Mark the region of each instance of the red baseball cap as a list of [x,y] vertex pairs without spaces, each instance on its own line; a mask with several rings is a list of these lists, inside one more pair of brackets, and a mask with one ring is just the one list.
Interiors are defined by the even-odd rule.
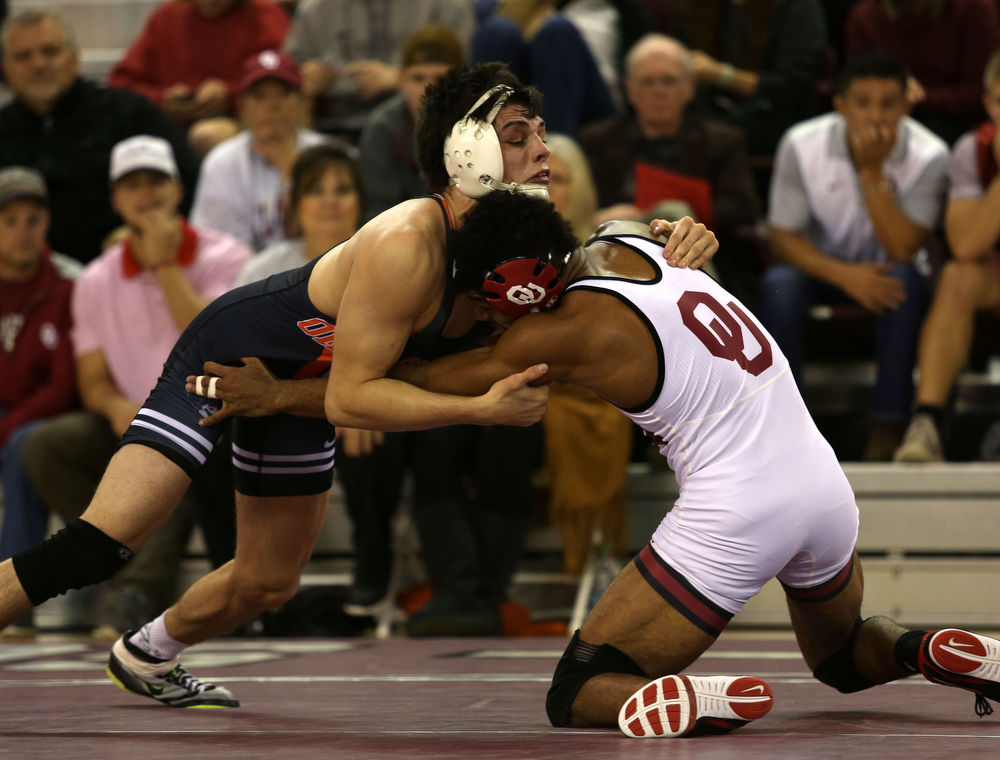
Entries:
[[274,50],[265,50],[250,57],[244,61],[242,74],[240,82],[240,93],[244,92],[255,83],[266,78],[274,78],[284,82],[295,89],[301,89],[302,82],[300,70],[296,61],[285,53]]

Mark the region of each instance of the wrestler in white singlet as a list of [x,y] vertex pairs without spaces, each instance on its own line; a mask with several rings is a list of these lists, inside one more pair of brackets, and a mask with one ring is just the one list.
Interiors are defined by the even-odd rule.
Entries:
[[808,589],[828,582],[849,564],[857,537],[858,513],[852,490],[833,452],[812,421],[780,349],[752,313],[704,272],[669,267],[662,255],[662,243],[633,235],[601,236],[600,241],[624,245],[642,254],[661,275],[647,282],[610,277],[587,277],[574,281],[566,290],[587,289],[611,293],[633,308],[646,323],[659,350],[659,382],[648,404],[623,411],[655,439],[680,483],[680,497],[653,534],[651,548],[698,592],[732,615],[773,576],[794,589]]

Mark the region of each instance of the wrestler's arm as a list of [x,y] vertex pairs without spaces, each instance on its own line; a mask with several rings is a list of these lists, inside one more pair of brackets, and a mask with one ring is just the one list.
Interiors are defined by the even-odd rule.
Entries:
[[541,418],[547,399],[547,389],[526,387],[528,383],[540,377],[545,369],[536,367],[482,389],[479,395],[472,397],[431,392],[387,376],[390,369],[396,364],[410,335],[415,331],[420,316],[435,308],[441,289],[443,266],[441,254],[430,247],[435,245],[411,230],[373,233],[370,240],[358,240],[364,253],[356,259],[337,314],[337,327],[330,379],[327,385],[325,404],[327,417],[334,425],[383,431],[420,429],[453,424],[531,424]]
[[199,425],[205,427],[213,426],[231,416],[255,417],[284,414],[313,418],[325,418],[324,400],[327,381],[325,377],[290,380],[277,379],[258,357],[241,357],[242,365],[232,366],[206,361],[203,366],[204,376],[189,375],[186,379],[185,389],[189,394],[206,395],[210,378],[217,378],[215,386],[215,397],[222,402],[221,408],[216,412],[200,420]]
[[530,314],[515,321],[493,345],[441,358],[429,363],[413,365],[398,365],[391,370],[391,376],[433,391],[452,394],[472,395],[482,393],[498,380],[531,366],[545,362],[550,369],[540,381],[547,383],[551,381],[572,382],[587,386],[580,369],[587,362],[580,344],[580,331],[574,328],[576,320],[562,318],[557,311],[546,314]]

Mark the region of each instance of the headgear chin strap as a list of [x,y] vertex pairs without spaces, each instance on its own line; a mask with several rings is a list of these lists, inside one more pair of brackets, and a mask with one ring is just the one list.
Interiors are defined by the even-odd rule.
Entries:
[[[554,265],[550,254],[545,259],[534,257],[519,257],[506,260],[487,272],[481,288],[488,305],[506,316],[517,318],[535,310],[544,311],[553,307],[557,302],[564,288],[561,278],[561,270]],[[563,266],[571,254],[567,254],[562,262]]]
[[[479,198],[493,190],[528,193],[548,200],[548,189],[540,184],[503,183],[499,178],[503,178],[503,161],[501,145],[492,122],[515,90],[507,85],[497,85],[481,95],[468,110],[463,118],[456,122],[444,143],[444,163],[452,184],[461,192],[470,198]],[[472,114],[494,95],[499,95],[484,120],[474,118]]]
[[549,201],[549,194],[548,187],[542,184],[530,183],[505,183],[488,176],[481,176],[480,183],[488,188],[488,190],[500,190],[511,193],[519,193],[539,198],[546,201]]

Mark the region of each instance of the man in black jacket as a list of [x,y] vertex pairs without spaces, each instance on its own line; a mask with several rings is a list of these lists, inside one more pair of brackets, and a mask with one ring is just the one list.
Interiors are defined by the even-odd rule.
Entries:
[[157,107],[141,96],[98,86],[80,78],[79,53],[71,27],[53,13],[27,8],[8,19],[0,32],[3,47],[2,70],[16,99],[0,110],[0,166],[21,165],[33,167],[44,175],[48,187],[52,222],[48,238],[53,249],[68,253],[86,263],[100,253],[102,239],[121,223],[108,202],[107,179],[111,146],[137,133],[164,137],[171,142],[185,187],[193,189],[197,178],[197,162],[180,132]]
[[676,40],[661,34],[648,34],[631,48],[626,59],[625,93],[632,108],[628,114],[587,126],[582,130],[580,142],[589,159],[597,187],[599,207],[594,225],[613,219],[628,220],[677,219],[690,214],[714,231],[729,254],[714,261],[728,287],[742,298],[755,292],[755,283],[744,282],[756,263],[748,250],[732,243],[737,227],[751,225],[759,218],[760,206],[747,154],[745,137],[736,127],[700,118],[687,108],[695,93],[694,70],[690,52]]

